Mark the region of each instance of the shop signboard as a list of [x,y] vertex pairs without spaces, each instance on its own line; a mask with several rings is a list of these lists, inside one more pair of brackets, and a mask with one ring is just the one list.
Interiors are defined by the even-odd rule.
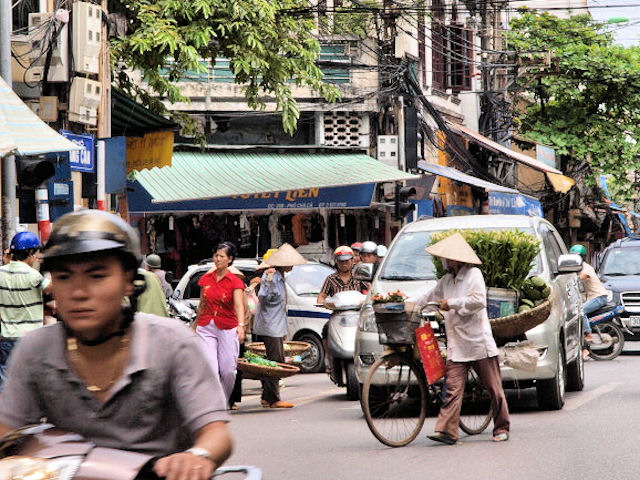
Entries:
[[78,134],[61,129],[59,133],[74,143],[84,148],[82,150],[72,151],[69,152],[69,158],[71,170],[83,172],[94,172],[95,166],[95,136],[88,134]]
[[497,192],[489,192],[489,214],[500,214],[523,215],[538,216],[543,217],[543,212],[540,202],[536,199],[520,194],[516,194]]
[[557,164],[556,160],[555,149],[551,147],[537,143],[536,146],[536,156],[537,160],[545,164],[554,168],[557,168]]
[[286,191],[241,195],[204,200],[196,200],[176,202],[154,202],[151,196],[139,183],[134,181],[129,183],[129,208],[131,212],[185,212],[220,211],[277,210],[294,210],[324,208],[368,208],[371,204],[376,187],[375,183],[352,185],[336,187],[295,189]]

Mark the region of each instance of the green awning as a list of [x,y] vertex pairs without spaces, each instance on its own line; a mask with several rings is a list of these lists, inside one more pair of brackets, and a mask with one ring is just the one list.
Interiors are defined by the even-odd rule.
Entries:
[[298,189],[330,187],[412,179],[420,177],[394,168],[365,154],[343,153],[322,153],[304,152],[288,153],[215,151],[211,152],[173,152],[172,166],[134,171],[135,179],[146,189],[156,202],[172,202],[264,193]]

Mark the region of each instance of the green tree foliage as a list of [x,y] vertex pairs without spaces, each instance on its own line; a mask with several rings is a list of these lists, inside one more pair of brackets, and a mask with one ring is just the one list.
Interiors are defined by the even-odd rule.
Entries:
[[[323,82],[321,70],[315,64],[321,48],[313,33],[316,24],[310,15],[307,0],[110,0],[109,10],[124,15],[129,23],[127,35],[111,39],[112,62],[115,67],[123,63],[130,69],[141,71],[149,90],[145,91],[131,81],[124,69],[114,76],[120,87],[136,94],[155,110],[162,111],[163,107],[157,96],[165,97],[172,102],[186,100],[175,83],[188,71],[205,72],[201,59],[213,62],[218,57],[228,58],[237,83],[244,85],[248,105],[255,109],[264,109],[267,95],[275,99],[277,112],[281,112],[284,130],[290,133],[295,131],[300,113],[291,89],[292,85],[309,87],[329,101],[336,101],[340,96],[339,90]],[[177,119],[188,127],[194,125],[185,115]]]
[[[547,13],[537,14],[525,11],[511,22],[511,31],[506,34],[507,48],[523,52],[551,52],[551,66],[530,67],[520,71],[519,84],[521,97],[529,102],[535,98],[535,103],[515,113],[521,124],[521,131],[529,138],[554,147],[557,153],[579,162],[589,162],[594,174],[611,174],[617,186],[617,198],[622,201],[628,200],[633,193],[626,174],[637,169],[640,146],[636,141],[640,136],[640,47],[627,48],[615,44],[611,34],[605,31],[605,26],[597,23],[588,15],[584,15],[561,19]],[[534,53],[534,59],[543,57]]]

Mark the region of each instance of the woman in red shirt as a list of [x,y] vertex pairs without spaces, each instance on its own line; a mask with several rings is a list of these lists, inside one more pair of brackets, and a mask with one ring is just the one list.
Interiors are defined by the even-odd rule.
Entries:
[[244,340],[244,282],[229,271],[228,267],[231,265],[236,254],[236,248],[232,243],[224,242],[216,247],[214,258],[215,268],[206,273],[199,282],[201,291],[196,330],[203,342],[205,354],[214,373],[219,375],[223,389],[228,400],[234,387],[236,372],[236,362],[239,352],[239,342]]

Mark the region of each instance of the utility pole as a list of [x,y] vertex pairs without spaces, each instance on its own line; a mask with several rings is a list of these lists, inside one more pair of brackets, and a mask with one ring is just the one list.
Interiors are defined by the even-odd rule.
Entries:
[[[3,251],[7,248],[15,232],[16,222],[16,217],[15,213],[16,205],[16,172],[15,157],[12,155],[7,155],[2,158],[1,166],[2,174],[2,201],[1,199],[2,213],[1,223],[2,231],[2,245]],[[12,27],[12,4],[11,0],[0,0],[0,75],[12,89],[11,41]]]
[[489,46],[487,2],[480,2],[480,15],[481,19],[480,23],[481,33],[480,31],[481,61],[481,82],[482,92],[480,100],[481,112],[480,133],[489,138],[494,138],[494,116],[493,107],[489,97],[492,85],[489,65],[488,64],[488,46]]

